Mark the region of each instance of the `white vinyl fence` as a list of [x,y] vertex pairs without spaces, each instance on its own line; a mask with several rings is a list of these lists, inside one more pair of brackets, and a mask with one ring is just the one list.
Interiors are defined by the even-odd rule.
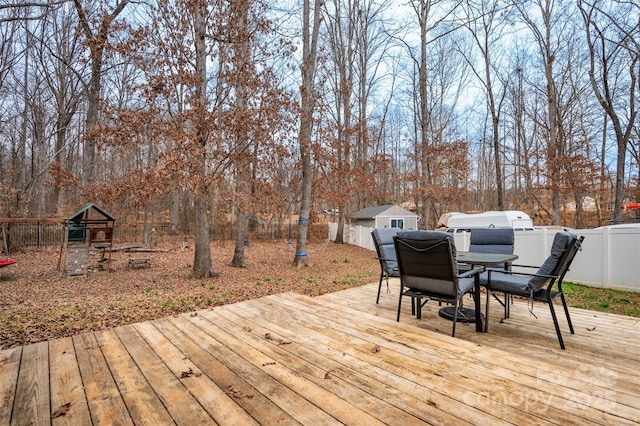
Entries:
[[[640,292],[640,228],[625,228],[605,227],[594,229],[573,230],[576,234],[585,236],[582,251],[577,254],[565,279],[571,282],[579,283],[594,287],[607,288],[629,291]],[[556,230],[552,229],[539,229],[532,231],[515,231],[515,251],[519,258],[515,263],[526,265],[540,265],[548,255]],[[357,226],[345,225],[345,242],[375,251],[371,235],[372,228]],[[469,233],[461,232],[454,235],[456,246],[459,250],[467,250],[469,245]],[[334,240],[337,230],[337,223],[329,223],[329,237]]]

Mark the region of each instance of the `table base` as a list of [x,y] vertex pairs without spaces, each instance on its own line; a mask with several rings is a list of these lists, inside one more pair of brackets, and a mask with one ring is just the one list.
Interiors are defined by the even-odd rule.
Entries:
[[[476,319],[475,310],[470,308],[458,308],[458,313],[457,322],[468,323],[475,323]],[[439,309],[439,316],[449,320],[453,320],[455,311],[455,307],[450,306]],[[483,314],[480,314],[481,318],[485,318]]]

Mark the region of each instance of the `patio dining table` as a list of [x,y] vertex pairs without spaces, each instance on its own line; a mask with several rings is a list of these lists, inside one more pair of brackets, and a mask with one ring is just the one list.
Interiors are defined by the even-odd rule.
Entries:
[[[472,266],[479,266],[483,267],[500,265],[512,262],[518,258],[519,255],[511,254],[486,253],[482,252],[457,251],[456,255],[456,259],[458,263],[466,264]],[[476,331],[481,332],[487,331],[484,325],[485,319],[481,312],[480,301],[480,282],[479,273],[474,276],[474,298],[475,310],[464,308],[459,308],[458,312],[458,320],[471,322],[475,322],[476,327]],[[440,310],[439,315],[444,318],[452,319],[455,311],[455,307],[445,307]]]

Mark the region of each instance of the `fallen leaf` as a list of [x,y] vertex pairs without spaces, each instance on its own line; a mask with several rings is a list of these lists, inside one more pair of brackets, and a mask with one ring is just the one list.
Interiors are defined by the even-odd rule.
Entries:
[[273,361],[271,361],[263,363],[263,366],[275,365],[277,363]]
[[180,376],[180,378],[184,378],[192,376],[194,373],[192,369],[190,367],[187,371],[183,371]]
[[278,343],[278,345],[285,345],[290,344],[293,342],[281,339],[277,339],[273,337],[270,333],[266,333],[265,336],[266,339],[279,342]]
[[51,416],[53,419],[64,416],[69,411],[71,404],[72,403],[66,403],[58,408]]
[[[264,281],[265,276],[279,277],[278,292],[295,290],[303,293],[316,295],[336,291],[334,281],[341,282],[347,274],[362,276],[344,287],[353,287],[368,283],[368,277],[375,273],[379,274],[379,262],[368,252],[351,245],[333,244],[326,252],[313,254],[316,278],[309,280],[293,268],[282,268],[281,257],[283,240],[254,240],[250,254],[252,263],[261,267],[238,269],[223,262],[215,266],[221,276],[215,280],[198,281],[198,285],[186,279],[193,264],[193,249],[182,251],[182,236],[175,237],[164,235],[161,245],[170,251],[149,253],[153,267],[154,284],[149,282],[149,270],[128,268],[130,254],[123,251],[114,251],[111,257],[110,273],[90,275],[91,286],[77,285],[86,278],[68,277],[64,274],[53,273],[60,255],[60,246],[25,248],[24,252],[16,253],[19,267],[10,285],[0,285],[0,300],[6,321],[0,324],[1,347],[7,348],[80,334],[158,318],[178,318],[182,315],[187,318],[196,311],[199,316],[203,309],[211,310],[220,305],[261,298],[273,292],[276,282],[267,285]],[[212,248],[212,258],[232,258],[234,248],[232,244],[214,244]],[[95,264],[101,255],[91,250],[88,259],[90,264]],[[21,288],[29,297],[14,294],[17,287]],[[264,335],[266,329],[256,329],[251,332]],[[51,405],[50,414],[58,407]],[[4,272],[0,278],[3,283],[6,276]],[[247,285],[260,281],[263,285]],[[223,299],[219,294],[229,294]],[[271,332],[272,337],[282,337]],[[342,262],[347,257],[350,263]]]
[[249,399],[253,398],[253,395],[247,395],[240,391],[236,390],[233,386],[232,384],[225,389],[225,393],[230,396],[237,399],[247,398]]
[[372,353],[379,353],[381,349],[380,348],[378,345],[375,345],[372,350]]

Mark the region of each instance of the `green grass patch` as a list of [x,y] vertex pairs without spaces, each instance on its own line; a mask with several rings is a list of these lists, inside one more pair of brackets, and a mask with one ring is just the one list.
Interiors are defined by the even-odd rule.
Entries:
[[596,288],[574,283],[564,283],[563,288],[568,304],[573,307],[590,310],[614,313],[627,316],[640,317],[640,293],[623,291],[610,289]]
[[362,283],[362,276],[359,274],[346,274],[348,275],[344,278],[338,279],[334,281],[334,284],[343,285],[357,285],[361,283]]

